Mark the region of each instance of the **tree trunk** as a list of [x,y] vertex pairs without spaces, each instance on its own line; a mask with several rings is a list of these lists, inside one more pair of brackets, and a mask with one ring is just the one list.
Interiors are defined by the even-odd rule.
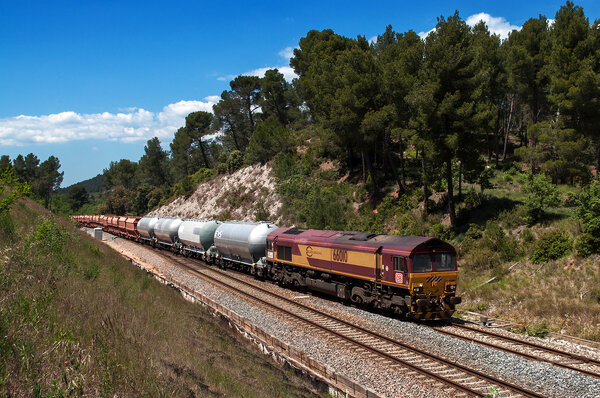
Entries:
[[511,124],[512,120],[514,101],[514,95],[513,98],[511,98],[509,114],[507,123],[505,125],[504,137],[503,156],[502,158],[503,162],[506,158],[507,154],[507,149],[509,134]]
[[423,189],[424,211],[424,215],[428,215],[429,213],[428,202],[428,185],[427,181],[426,162],[424,150],[421,154],[421,161],[423,180]]
[[372,199],[374,200],[376,196],[378,190],[376,178],[373,165],[367,152],[366,151],[365,156],[367,165],[371,179],[372,195]]
[[396,168],[393,162],[393,160],[389,151],[386,152],[386,157],[395,180],[398,186],[398,191],[402,193],[406,191],[399,176]]
[[362,179],[363,183],[366,183],[366,172],[365,161],[365,157],[364,150],[361,149],[361,153],[362,169]]
[[199,141],[199,146],[204,160],[205,166],[206,168],[210,168],[210,167],[207,156],[206,155],[203,143],[201,139]]
[[446,176],[448,187],[448,211],[450,216],[451,224],[454,228],[456,225],[456,219],[455,206],[453,186],[452,173],[452,159],[448,159],[446,162]]
[[600,171],[600,139],[597,139],[596,148],[596,173],[595,178],[598,182],[599,179]]
[[399,142],[400,156],[400,165],[401,171],[400,182],[403,189],[403,190],[407,190],[406,179],[405,163],[404,152],[404,147],[402,139],[401,138]]
[[458,200],[461,201],[462,201],[462,173],[463,165],[461,160],[459,163],[458,186]]

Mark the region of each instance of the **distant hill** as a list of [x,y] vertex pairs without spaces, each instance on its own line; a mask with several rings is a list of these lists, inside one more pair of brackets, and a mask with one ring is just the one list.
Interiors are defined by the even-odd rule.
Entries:
[[107,188],[104,182],[104,180],[101,174],[98,175],[90,179],[86,180],[76,183],[64,188],[60,188],[57,192],[61,194],[68,194],[73,187],[78,186],[82,186],[86,189],[89,194],[96,193],[104,192]]

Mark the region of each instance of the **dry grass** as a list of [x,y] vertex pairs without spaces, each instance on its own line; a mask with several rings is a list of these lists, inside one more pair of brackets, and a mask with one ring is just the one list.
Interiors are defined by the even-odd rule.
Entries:
[[40,209],[30,203],[17,205],[12,212],[12,228],[6,219],[0,224],[0,396],[55,396],[78,395],[101,396],[242,396],[246,397],[279,396],[312,396],[310,383],[290,370],[284,370],[220,325],[199,306],[186,301],[175,291],[163,286],[124,260],[115,252],[68,226],[68,222],[39,215]]
[[511,320],[522,329],[545,323],[551,331],[562,332],[582,338],[600,341],[600,273],[597,265],[600,258],[596,256],[585,260],[563,259],[537,265],[524,260],[515,266],[512,271],[499,280],[477,287],[492,277],[491,272],[471,271],[461,270],[459,281],[463,302],[462,309],[478,310],[492,316]]

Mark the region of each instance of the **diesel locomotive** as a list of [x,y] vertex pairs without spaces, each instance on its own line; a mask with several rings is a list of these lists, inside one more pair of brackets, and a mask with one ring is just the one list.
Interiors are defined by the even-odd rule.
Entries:
[[165,217],[72,216],[75,221],[89,227],[99,227],[111,233],[188,256],[193,256],[220,267],[239,270],[297,289],[305,289],[336,297],[359,306],[386,310],[407,318],[419,320],[440,320],[449,318],[462,299],[456,295],[457,273],[456,251],[453,246],[436,238],[412,236],[400,236],[352,232],[279,227],[267,222],[196,220]]

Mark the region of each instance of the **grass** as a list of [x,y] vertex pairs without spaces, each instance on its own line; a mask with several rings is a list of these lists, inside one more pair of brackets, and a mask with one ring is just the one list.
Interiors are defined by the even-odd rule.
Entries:
[[162,285],[123,259],[115,252],[73,228],[67,221],[51,217],[37,204],[28,202],[14,207],[11,213],[12,226],[5,220],[0,227],[0,397],[21,396],[44,397],[80,395],[107,396],[209,396],[280,397],[313,396],[310,383],[292,371],[283,369],[222,325],[198,305],[187,302],[175,291]]
[[[539,325],[550,331],[561,332],[587,339],[600,341],[600,303],[596,296],[595,289],[600,283],[600,274],[597,267],[599,257],[595,256],[585,260],[573,260],[572,266],[566,267],[570,260],[566,259],[552,261],[538,265],[523,261],[516,265],[511,272],[500,279],[479,287],[477,287],[492,277],[492,270],[487,271],[462,269],[459,278],[459,289],[463,298],[462,308],[472,310],[478,308],[485,314],[513,321],[518,329],[538,336],[542,333],[530,332],[540,329]],[[487,304],[484,309],[478,305],[483,302]]]

